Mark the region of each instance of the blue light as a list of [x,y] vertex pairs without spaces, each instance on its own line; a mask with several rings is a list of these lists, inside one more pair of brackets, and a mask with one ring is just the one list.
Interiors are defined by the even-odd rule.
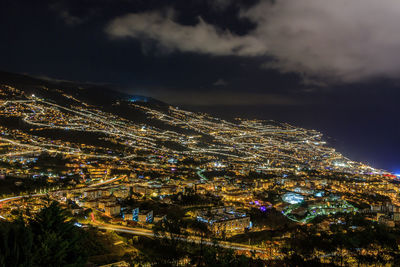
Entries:
[[148,102],[148,98],[143,96],[133,96],[130,100],[130,102]]
[[139,208],[135,208],[132,212],[132,220],[138,222],[139,210]]

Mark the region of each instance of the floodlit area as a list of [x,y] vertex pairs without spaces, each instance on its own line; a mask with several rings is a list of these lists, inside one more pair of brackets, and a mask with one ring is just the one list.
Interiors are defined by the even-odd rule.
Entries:
[[282,196],[282,200],[290,204],[296,204],[300,203],[304,201],[304,197],[301,195],[296,193],[290,192],[288,192]]

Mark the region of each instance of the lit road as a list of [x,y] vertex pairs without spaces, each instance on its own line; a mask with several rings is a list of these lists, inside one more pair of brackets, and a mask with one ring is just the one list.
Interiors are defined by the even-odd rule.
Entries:
[[[133,228],[120,226],[116,226],[107,224],[108,225],[94,225],[99,229],[109,230],[117,232],[127,233],[135,235],[150,237],[155,237],[155,234],[151,230],[138,228]],[[241,251],[251,251],[259,253],[266,253],[266,250],[261,249],[258,247],[241,244],[228,242],[224,241],[219,241],[217,245],[224,248],[236,250]],[[181,241],[198,244],[202,243],[206,245],[214,245],[215,243],[209,239],[205,239],[201,240],[201,238],[196,236],[191,236],[187,237],[177,237]]]
[[39,197],[47,195],[45,194],[32,194],[30,195],[24,195],[12,197],[1,199],[0,198],[0,203],[4,203],[5,202],[18,200],[26,197]]
[[[0,203],[6,203],[6,202],[19,200],[23,198],[34,197],[41,197],[47,195],[44,193],[40,194],[33,194],[23,195],[5,198],[4,199],[0,199]],[[87,186],[88,187],[93,187],[100,186],[114,182],[127,177],[126,176],[126,175],[123,176],[115,177],[105,181]],[[84,188],[78,188],[81,190]],[[56,191],[51,191],[54,192],[58,192]]]
[[[199,244],[202,243],[205,245],[212,246],[216,245],[223,248],[235,250],[235,251],[252,252],[262,254],[264,258],[267,257],[270,259],[277,259],[282,258],[285,256],[274,249],[275,251],[271,253],[271,247],[264,249],[254,246],[242,244],[223,241],[218,241],[217,244],[209,239],[203,238],[202,241],[200,237],[194,236],[190,236],[188,237],[182,237],[176,238],[184,242]],[[103,224],[99,225],[93,225],[99,229],[108,230],[122,233],[126,233],[141,236],[152,237],[156,237],[154,233],[151,230],[139,228],[133,228],[121,226],[116,226],[108,224]],[[335,255],[335,253],[328,254],[318,255],[319,258],[332,257],[330,256]]]
[[125,174],[124,176],[116,177],[110,179],[102,182],[90,185],[87,187],[95,187],[100,186],[114,182],[127,177]]

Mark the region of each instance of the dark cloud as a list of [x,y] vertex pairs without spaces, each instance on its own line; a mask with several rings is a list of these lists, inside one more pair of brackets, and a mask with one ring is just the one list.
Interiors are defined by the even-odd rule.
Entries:
[[216,9],[219,10],[223,10],[230,6],[233,2],[233,0],[210,0],[210,4]]
[[221,78],[219,79],[212,84],[215,86],[227,86],[229,83],[223,79]]
[[[200,18],[196,25],[184,25],[177,22],[171,13],[165,14],[158,12],[138,13],[121,16],[115,19],[107,26],[106,31],[113,38],[123,38],[150,39],[156,41],[163,47],[171,51],[192,52],[220,56],[239,56],[243,57],[270,56],[275,60],[266,60],[262,67],[276,69],[282,72],[294,72],[306,77],[316,79],[323,78],[332,82],[354,82],[377,77],[400,78],[400,35],[397,34],[400,21],[400,2],[396,0],[337,0],[333,1],[305,0],[290,1],[286,0],[269,1],[265,0],[248,9],[241,9],[240,18],[250,20],[256,24],[256,28],[243,35],[237,35],[227,30],[222,30]],[[217,1],[223,5],[230,1]]]
[[74,15],[72,14],[71,13],[67,5],[62,2],[57,2],[51,5],[50,4],[50,9],[55,12],[58,16],[58,17],[64,21],[64,23],[70,26],[74,26],[78,25],[82,23],[86,20],[86,18],[82,18]]

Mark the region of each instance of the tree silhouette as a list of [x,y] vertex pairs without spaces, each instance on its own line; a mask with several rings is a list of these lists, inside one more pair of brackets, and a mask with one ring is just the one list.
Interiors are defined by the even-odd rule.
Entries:
[[180,211],[175,212],[171,212],[169,215],[159,222],[153,227],[153,231],[156,237],[158,237],[157,241],[159,241],[160,251],[164,252],[159,259],[163,264],[167,263],[169,264],[173,263],[173,264],[177,265],[179,260],[183,257],[184,251],[184,247],[185,243],[180,240],[185,237],[187,233],[183,230],[186,223],[183,220],[183,215],[185,215]]
[[85,232],[75,226],[73,221],[69,220],[66,210],[62,209],[56,201],[43,208],[26,223],[21,214],[18,219],[13,222],[4,222],[0,223],[0,266],[16,266],[20,267],[39,266],[52,266],[56,267],[61,266],[84,266],[86,262],[86,254],[82,242]]
[[85,262],[85,255],[84,250],[81,249],[82,231],[75,226],[73,221],[68,219],[67,211],[61,208],[58,202],[52,202],[50,205],[40,211],[29,223],[34,236],[35,248],[33,255],[34,262],[40,266],[83,266]]
[[6,222],[0,224],[0,266],[8,266],[12,267],[17,266],[32,266],[31,255],[33,245],[33,236],[31,230],[27,228],[21,216],[16,221],[12,223]]

